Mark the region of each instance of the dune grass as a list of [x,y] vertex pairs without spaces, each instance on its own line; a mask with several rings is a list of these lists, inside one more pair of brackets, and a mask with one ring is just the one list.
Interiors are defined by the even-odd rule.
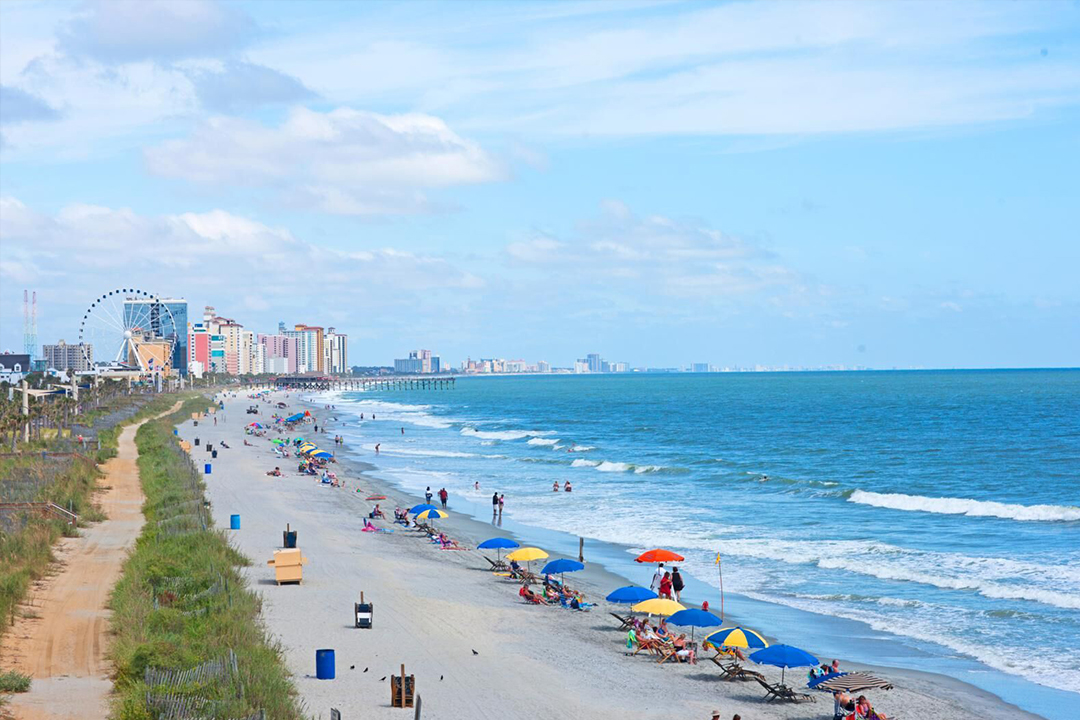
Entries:
[[242,717],[263,709],[268,718],[287,720],[303,717],[278,647],[269,640],[260,620],[260,598],[247,588],[237,569],[249,562],[229,545],[223,534],[209,525],[209,512],[198,512],[204,501],[202,481],[187,454],[180,450],[172,431],[175,423],[208,406],[206,399],[193,399],[171,416],[145,423],[137,433],[140,476],[147,499],[144,509],[147,522],[111,598],[112,626],[116,635],[110,651],[116,670],[113,717],[122,720],[144,720],[155,716],[147,705],[146,693],[164,692],[164,688],[149,688],[143,680],[146,667],[184,670],[204,662],[225,657],[230,649],[237,655],[239,675],[225,682],[210,682],[178,688],[180,694],[194,696],[213,704],[214,717]]

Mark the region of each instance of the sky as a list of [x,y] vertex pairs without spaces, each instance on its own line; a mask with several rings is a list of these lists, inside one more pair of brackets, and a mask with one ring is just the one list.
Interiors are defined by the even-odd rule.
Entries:
[[0,349],[23,351],[22,290],[38,292],[38,342],[78,341],[78,321],[97,296],[120,287],[187,299],[193,319],[205,304],[259,332],[274,332],[279,321],[329,326],[348,334],[351,365],[387,364],[417,348],[430,348],[455,364],[468,357],[502,357],[565,366],[591,352],[636,366],[724,365],[918,367],[1076,367],[1080,359],[1080,2],[779,2],[335,3],[171,1],[47,2],[0,2]]

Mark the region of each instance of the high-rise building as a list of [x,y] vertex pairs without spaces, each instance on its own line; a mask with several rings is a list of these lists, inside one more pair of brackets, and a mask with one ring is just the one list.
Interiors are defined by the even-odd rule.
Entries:
[[297,324],[292,331],[285,331],[285,336],[297,338],[298,342],[298,372],[305,373],[310,372],[319,373],[324,371],[324,333],[322,327]]
[[409,357],[404,359],[395,359],[395,372],[414,374],[429,374],[442,372],[442,366],[441,357],[432,353],[432,351],[423,349],[409,353]]
[[584,359],[576,359],[574,366],[574,372],[579,374],[584,373],[590,372],[590,368],[588,360]]
[[706,373],[710,372],[710,367],[708,363],[692,363],[691,368],[691,372],[696,373]]
[[336,332],[334,327],[328,328],[324,337],[324,370],[331,374],[343,374],[349,372],[347,352],[347,335]]
[[186,299],[166,298],[126,297],[124,303],[124,318],[126,327],[138,326],[152,338],[170,339],[173,343],[172,356],[168,360],[173,370],[186,375],[188,356],[188,339],[187,334],[188,320],[187,303]]
[[258,341],[264,348],[264,372],[278,374],[293,374],[298,372],[299,340],[295,337],[290,337],[282,332],[276,335],[259,334]]
[[602,360],[600,354],[592,353],[587,355],[586,361],[589,372],[596,373],[602,372]]
[[551,367],[549,363],[545,361],[537,361],[537,372],[542,373],[551,373]]
[[265,357],[265,348],[261,343],[257,342],[255,334],[249,330],[243,330],[240,334],[239,375],[260,375],[264,373]]
[[[50,345],[43,345],[42,359],[44,360],[46,368],[61,371],[70,369],[76,372],[82,372],[90,369],[93,361],[93,346],[81,343],[74,345],[67,345],[63,339],[56,344]],[[84,356],[84,347],[87,352]],[[89,355],[90,361],[86,360]]]
[[201,322],[188,325],[188,368],[193,363],[198,362],[204,372],[210,370],[210,334],[205,324]]

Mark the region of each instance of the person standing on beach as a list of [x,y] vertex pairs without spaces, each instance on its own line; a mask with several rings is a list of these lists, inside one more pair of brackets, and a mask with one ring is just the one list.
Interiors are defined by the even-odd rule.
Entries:
[[672,583],[670,573],[665,572],[660,584],[659,595],[662,598],[671,599],[672,595]]
[[680,594],[684,587],[684,581],[677,567],[673,567],[671,576],[672,588],[674,595],[674,599],[678,602],[680,599]]
[[425,493],[425,498],[427,503],[430,504],[433,497],[433,494],[431,490],[430,486],[427,486]]
[[439,492],[439,496],[441,503],[442,507],[445,509],[447,506],[448,495],[448,491],[443,487]]
[[660,563],[652,579],[650,586],[651,590],[659,594],[660,585],[665,573],[664,564]]
[[505,494],[500,494],[498,501],[498,512],[500,519],[503,513],[505,501]]
[[499,511],[500,504],[498,492],[494,493],[492,498],[493,510],[493,519]]

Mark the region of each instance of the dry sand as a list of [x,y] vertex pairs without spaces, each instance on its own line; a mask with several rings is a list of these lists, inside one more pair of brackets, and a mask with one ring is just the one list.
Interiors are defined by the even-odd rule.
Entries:
[[82,720],[107,717],[112,686],[106,655],[109,612],[106,606],[112,587],[119,578],[122,566],[145,521],[142,512],[143,496],[136,464],[138,453],[133,439],[140,423],[126,427],[119,436],[118,455],[101,466],[105,476],[100,484],[107,489],[95,498],[108,519],[80,531],[79,537],[62,539],[55,550],[59,563],[53,574],[34,584],[22,615],[0,644],[0,669],[15,669],[34,678],[29,692],[10,696],[9,708],[19,720]]
[[[492,575],[479,552],[442,551],[415,533],[384,522],[393,534],[361,533],[362,519],[373,504],[363,500],[369,494],[386,494],[385,510],[418,502],[389,486],[335,465],[349,487],[335,490],[296,473],[296,463],[276,458],[267,439],[253,439],[254,447],[243,446],[243,427],[256,417],[243,412],[253,401],[240,397],[228,400],[218,425],[186,422],[179,431],[185,439],[229,443],[231,450],[220,450],[207,484],[216,523],[227,528],[230,514],[240,514],[242,529],[230,532],[235,545],[254,562],[244,573],[264,600],[264,619],[271,633],[283,643],[286,661],[310,715],[328,719],[331,706],[340,709],[344,718],[412,718],[412,713],[390,708],[389,676],[403,664],[415,676],[425,718],[510,720],[543,717],[595,719],[620,718],[709,718],[716,708],[726,720],[737,712],[744,718],[831,718],[833,700],[822,693],[816,702],[796,705],[763,702],[758,684],[721,682],[713,663],[658,665],[653,657],[625,655],[625,637],[607,611],[621,609],[602,602],[589,613],[525,605],[517,595],[518,585]],[[1033,717],[987,693],[945,677],[891,669],[877,669],[898,688],[869,694],[876,707],[892,718],[950,720]],[[302,585],[276,586],[266,562],[281,545],[286,522],[299,533],[298,545],[309,560]],[[571,581],[595,599],[628,582],[592,565]],[[471,544],[492,534],[492,526],[455,515],[443,522],[450,534]],[[351,609],[361,590],[374,605],[374,629],[354,629]],[[335,649],[337,679],[315,680],[315,649]],[[775,682],[781,677],[778,668],[754,666]],[[202,445],[192,450],[200,466],[210,458]],[[279,465],[286,476],[272,479],[264,473]],[[268,419],[273,407],[260,403],[261,420]],[[287,400],[293,410],[304,409],[295,394]],[[323,445],[332,448],[332,426]],[[797,681],[804,673],[794,669],[790,674]]]

